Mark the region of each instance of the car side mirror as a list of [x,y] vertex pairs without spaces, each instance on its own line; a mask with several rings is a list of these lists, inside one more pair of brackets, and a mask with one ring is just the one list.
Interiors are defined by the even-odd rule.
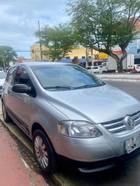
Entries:
[[31,89],[32,91],[31,87],[30,87],[25,84],[16,84],[12,87],[12,91],[16,92],[17,93],[24,93],[28,94],[31,93]]

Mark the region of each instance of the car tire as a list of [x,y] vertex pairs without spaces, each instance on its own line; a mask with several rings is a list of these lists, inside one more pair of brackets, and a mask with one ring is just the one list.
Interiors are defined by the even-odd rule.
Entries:
[[35,157],[42,171],[48,174],[53,174],[56,170],[57,169],[56,162],[55,152],[54,151],[51,144],[50,143],[46,134],[41,130],[35,130],[35,132],[33,134],[33,146]]
[[3,118],[5,122],[10,122],[11,120],[11,119],[7,111],[5,104],[2,102],[2,112]]

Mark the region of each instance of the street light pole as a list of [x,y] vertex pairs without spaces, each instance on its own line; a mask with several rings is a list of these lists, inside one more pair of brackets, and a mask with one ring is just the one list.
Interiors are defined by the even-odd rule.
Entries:
[[39,37],[40,50],[40,58],[42,62],[42,45],[41,38],[41,34],[40,21],[38,21],[38,25]]

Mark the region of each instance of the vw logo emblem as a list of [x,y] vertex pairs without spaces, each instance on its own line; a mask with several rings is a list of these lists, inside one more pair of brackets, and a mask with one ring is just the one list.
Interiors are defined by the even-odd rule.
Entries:
[[126,116],[124,120],[124,122],[128,130],[129,129],[130,130],[135,128],[135,123],[133,119],[129,116]]

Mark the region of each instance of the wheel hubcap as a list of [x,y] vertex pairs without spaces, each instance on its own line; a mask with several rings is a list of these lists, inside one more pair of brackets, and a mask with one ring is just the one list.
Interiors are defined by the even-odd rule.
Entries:
[[34,141],[34,146],[37,159],[40,164],[43,169],[44,167],[44,169],[48,167],[48,158],[47,147],[43,140],[40,136],[37,136]]

